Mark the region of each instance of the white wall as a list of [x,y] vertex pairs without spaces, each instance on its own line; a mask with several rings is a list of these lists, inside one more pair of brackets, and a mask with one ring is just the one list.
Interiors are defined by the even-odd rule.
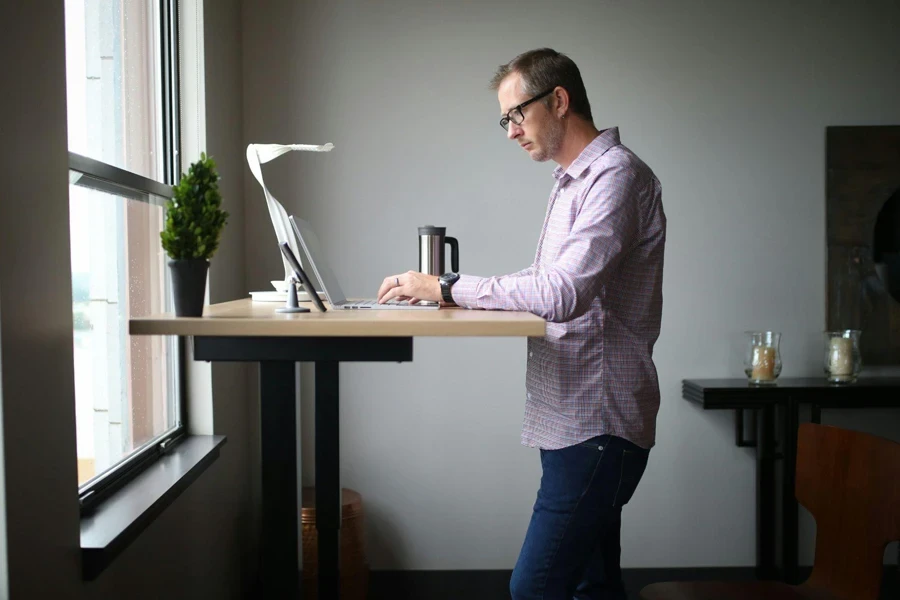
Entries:
[[[229,436],[219,459],[152,524],[94,583],[81,581],[73,373],[66,122],[64,9],[62,2],[17,2],[0,4],[1,54],[12,59],[1,61],[4,93],[0,95],[0,130],[4,142],[0,162],[3,190],[0,194],[0,313],[0,387],[5,496],[6,550],[0,558],[9,579],[0,589],[1,598],[133,598],[243,598],[256,573],[251,534],[252,528],[249,405],[244,391],[246,377],[226,365],[212,371],[216,403],[212,411],[214,431]],[[228,137],[240,131],[240,6],[238,0],[217,3],[205,37],[212,40],[206,71],[212,74],[207,109],[218,127],[208,135],[207,148],[229,172],[221,184],[226,206],[241,218],[240,145]],[[213,266],[210,296],[217,302],[243,291],[243,237],[236,226],[237,234],[224,236],[220,254],[232,263]],[[219,126],[231,122],[234,129]]]
[[[769,327],[784,332],[784,376],[820,375],[818,334],[825,326],[825,126],[900,123],[900,6],[894,0],[828,3],[662,1],[456,2],[397,0],[376,3],[268,1],[243,2],[245,142],[336,143],[329,155],[289,155],[266,165],[266,183],[289,210],[312,222],[348,295],[373,295],[382,277],[417,265],[416,226],[443,225],[460,240],[462,272],[489,276],[517,270],[531,263],[551,184],[551,164],[533,164],[497,126],[499,107],[487,84],[496,67],[521,51],[546,45],[568,53],[582,69],[598,127],[620,126],[623,141],[652,165],[661,181],[669,220],[662,333],[655,352],[662,390],[659,435],[644,481],[624,513],[623,564],[628,567],[753,565],[755,462],[752,451],[734,447],[732,413],[705,412],[681,399],[682,378],[741,376],[742,330]],[[420,339],[413,363],[342,366],[342,483],[362,493],[368,514],[371,562],[377,568],[434,569],[511,568],[517,555],[539,481],[538,453],[518,446],[523,407],[524,340]],[[245,175],[247,278],[250,289],[266,289],[282,265],[261,193],[253,179]],[[897,412],[826,415],[824,420],[897,436]],[[304,377],[304,450],[312,448],[310,377]],[[803,561],[810,562],[811,524],[803,522]],[[312,482],[311,452],[304,453],[304,482]]]

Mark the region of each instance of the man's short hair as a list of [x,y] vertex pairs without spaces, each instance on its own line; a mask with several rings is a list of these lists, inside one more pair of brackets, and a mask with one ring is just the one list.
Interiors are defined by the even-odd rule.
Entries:
[[[491,82],[491,88],[496,91],[503,80],[513,73],[519,73],[523,81],[526,95],[534,96],[558,86],[563,87],[569,94],[571,111],[590,122],[593,122],[590,105],[579,69],[573,61],[566,55],[549,48],[542,48],[525,52],[517,56],[509,62],[499,67]],[[550,97],[543,100],[549,108]]]

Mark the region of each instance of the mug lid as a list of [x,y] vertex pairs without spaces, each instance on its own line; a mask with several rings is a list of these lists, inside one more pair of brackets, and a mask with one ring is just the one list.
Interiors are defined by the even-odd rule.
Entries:
[[445,235],[446,231],[446,227],[438,227],[431,225],[426,225],[418,228],[418,235]]

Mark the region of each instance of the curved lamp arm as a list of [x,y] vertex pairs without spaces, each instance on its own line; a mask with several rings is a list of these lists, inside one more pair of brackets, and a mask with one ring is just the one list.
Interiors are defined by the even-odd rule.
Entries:
[[[261,169],[261,165],[274,159],[288,152],[295,151],[328,152],[332,150],[334,146],[331,142],[323,145],[291,144],[286,145],[276,144],[248,144],[246,153],[248,164],[252,173],[262,188],[265,196],[270,217],[279,243],[287,242],[299,261],[302,255],[297,247],[294,236],[289,234],[291,230],[287,213],[281,203],[271,195],[264,182]],[[293,270],[284,257],[281,257],[285,271],[284,279],[290,283],[293,276]]]

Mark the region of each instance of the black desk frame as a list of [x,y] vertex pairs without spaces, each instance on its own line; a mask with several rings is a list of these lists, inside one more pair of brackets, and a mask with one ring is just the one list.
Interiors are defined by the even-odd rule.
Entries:
[[[858,408],[900,408],[900,378],[889,377],[861,379],[853,384],[829,384],[824,378],[781,378],[775,386],[752,386],[744,379],[709,379],[683,380],[683,398],[702,405],[703,409],[733,409],[735,413],[735,444],[740,447],[755,447],[757,462],[757,578],[762,579],[779,579],[794,584],[798,583],[798,515],[799,507],[795,494],[795,474],[800,405],[810,404],[812,422],[821,423],[821,409]],[[751,417],[754,435],[749,440],[745,438],[745,410]],[[779,493],[781,497],[781,529],[777,527]],[[776,559],[780,536],[782,558],[780,569]],[[776,475],[776,462],[782,460],[780,484]]]
[[291,599],[300,597],[300,578],[298,544],[298,527],[300,507],[297,496],[296,362],[315,362],[315,454],[316,524],[318,536],[318,597],[322,600],[337,600],[339,596],[339,533],[341,522],[341,497],[339,447],[339,362],[412,362],[413,342],[412,337],[239,337],[196,336],[194,340],[194,359],[207,361],[259,362],[262,481],[262,507],[260,593],[263,598]]

